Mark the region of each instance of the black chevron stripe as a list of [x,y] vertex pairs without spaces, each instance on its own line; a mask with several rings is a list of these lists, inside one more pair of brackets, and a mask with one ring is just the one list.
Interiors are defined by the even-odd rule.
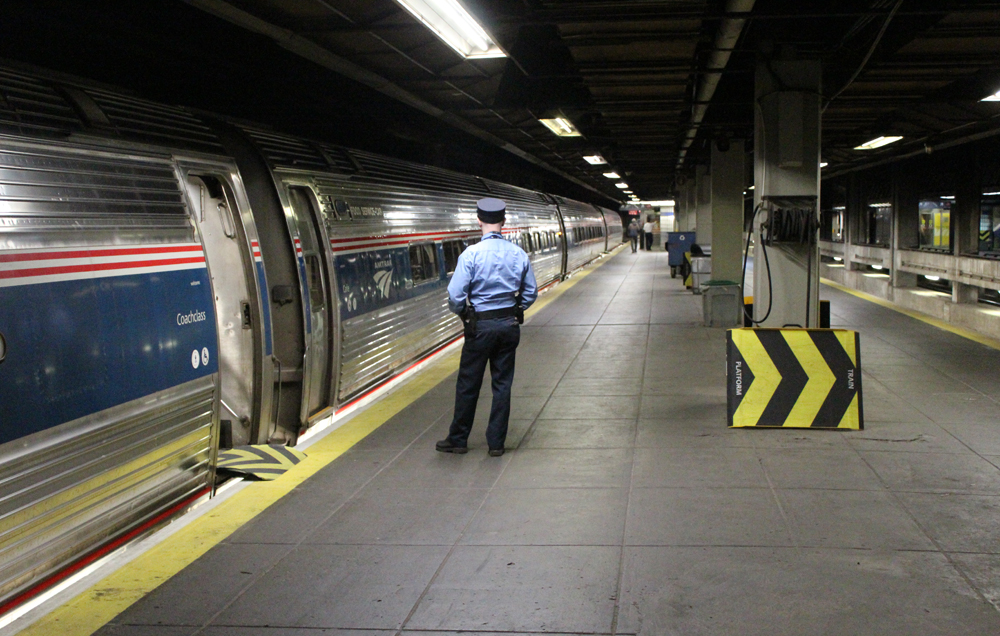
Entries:
[[860,373],[834,333],[829,331],[810,331],[809,335],[826,362],[836,379],[834,384],[811,425],[815,427],[838,427],[860,387]]
[[269,445],[268,448],[286,458],[289,463],[296,464],[300,462],[301,458],[295,454],[286,447],[282,445]]
[[808,377],[804,370],[779,330],[757,330],[758,338],[774,364],[782,379],[756,425],[761,426],[783,426],[808,381]]
[[864,430],[864,418],[862,380],[862,375],[861,371],[862,367],[861,361],[860,334],[856,331],[854,335],[855,345],[855,360],[857,364],[855,388],[857,392],[858,416],[858,426],[859,430]]
[[727,334],[727,342],[728,350],[727,359],[730,364],[728,382],[728,425],[733,427],[733,417],[754,380],[754,376],[734,341],[730,330]]

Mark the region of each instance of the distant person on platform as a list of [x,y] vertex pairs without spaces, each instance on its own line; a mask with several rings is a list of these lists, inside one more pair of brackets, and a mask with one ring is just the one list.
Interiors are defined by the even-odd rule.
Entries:
[[629,224],[627,228],[627,235],[631,243],[631,247],[632,253],[636,253],[639,236],[641,233],[641,228],[637,219],[633,219]]
[[477,218],[483,233],[482,240],[461,253],[448,288],[450,309],[461,316],[465,325],[465,336],[456,388],[455,410],[448,437],[436,444],[437,451],[460,454],[466,453],[486,364],[490,364],[493,398],[486,435],[490,456],[498,457],[504,454],[510,411],[511,390],[514,376],[516,350],[520,339],[519,325],[523,320],[523,313],[537,298],[536,280],[527,255],[521,248],[503,238],[501,231],[505,221],[505,202],[494,198],[485,198],[478,201]]
[[643,226],[644,242],[645,246],[644,249],[648,251],[652,249],[654,225],[649,217],[647,217],[647,221]]

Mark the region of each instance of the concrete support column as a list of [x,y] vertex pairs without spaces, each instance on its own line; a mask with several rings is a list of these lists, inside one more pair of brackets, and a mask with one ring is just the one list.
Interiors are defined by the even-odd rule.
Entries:
[[679,200],[683,207],[682,211],[678,219],[678,231],[684,232],[693,231],[695,223],[694,204],[694,181],[688,180],[682,188]]
[[953,282],[952,287],[952,302],[957,304],[961,303],[966,304],[975,304],[979,302],[979,298],[980,288],[973,285],[969,285],[957,282]]
[[771,221],[774,209],[791,205],[789,197],[812,197],[812,213],[818,222],[821,98],[821,68],[818,60],[776,60],[758,64],[755,76],[755,136],[754,153],[755,205],[762,206],[755,220],[754,317],[762,327],[781,327],[787,324],[818,328],[819,247],[815,232],[810,243],[776,243],[766,248],[770,275],[765,263],[760,226]]
[[712,175],[708,167],[700,165],[696,167],[695,192],[696,204],[696,239],[698,244],[704,246],[711,246],[712,238]]
[[740,140],[730,141],[728,150],[721,151],[713,145],[711,157],[711,217],[712,279],[719,280],[739,281],[742,273],[742,248],[744,172],[744,142]]

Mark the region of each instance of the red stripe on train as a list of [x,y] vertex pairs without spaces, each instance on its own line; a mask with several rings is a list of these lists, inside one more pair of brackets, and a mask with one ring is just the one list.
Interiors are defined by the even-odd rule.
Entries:
[[0,279],[19,278],[88,272],[94,272],[121,269],[133,269],[160,266],[205,263],[205,257],[196,257],[192,258],[185,258],[114,263],[104,263],[69,266],[8,270],[0,271]]
[[20,262],[38,260],[71,259],[76,258],[111,257],[150,254],[158,254],[202,251],[202,246],[176,246],[149,248],[122,248],[82,250],[66,252],[29,253],[0,254],[0,262]]

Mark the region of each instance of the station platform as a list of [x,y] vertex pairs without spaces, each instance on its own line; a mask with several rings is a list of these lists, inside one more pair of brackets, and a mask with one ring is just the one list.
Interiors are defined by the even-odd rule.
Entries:
[[[385,423],[352,432],[352,421],[307,449],[311,461],[328,462],[307,478],[289,474],[273,483],[248,483],[239,494],[268,493],[288,477],[287,494],[233,522],[236,531],[203,532],[215,546],[178,572],[148,566],[121,577],[159,577],[150,591],[97,630],[102,636],[289,636],[302,635],[491,634],[908,635],[1000,634],[1000,355],[988,343],[979,343],[826,285],[833,324],[861,331],[865,431],[751,430],[726,428],[725,330],[701,327],[701,299],[670,277],[666,253],[622,251],[552,292],[550,298],[524,325],[518,355],[508,452],[502,458],[487,456],[484,429],[490,401],[487,380],[467,455],[449,455],[434,451],[434,441],[444,438],[453,411],[456,359],[454,352],[407,384],[409,392],[403,407],[375,404],[355,417]],[[73,634],[73,617],[122,592],[122,583],[103,581],[26,632]],[[207,516],[211,524],[233,521],[223,505]]]

